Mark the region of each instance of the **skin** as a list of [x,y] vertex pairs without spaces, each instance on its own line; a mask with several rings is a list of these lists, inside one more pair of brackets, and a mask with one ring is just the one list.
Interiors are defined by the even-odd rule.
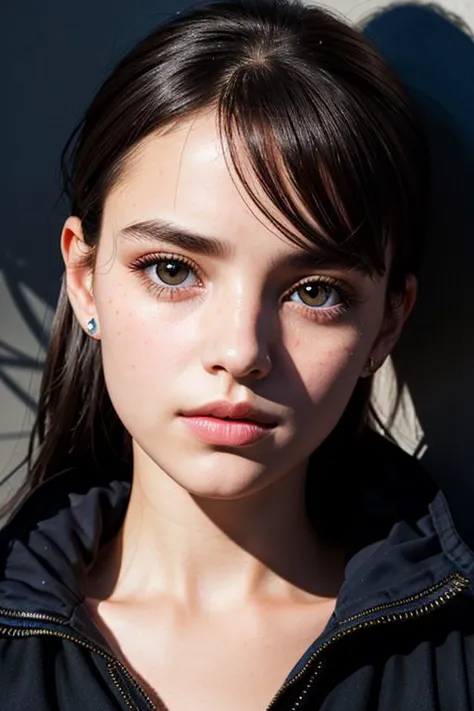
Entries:
[[[134,462],[131,500],[121,533],[101,554],[86,589],[89,609],[119,655],[128,663],[150,692],[172,711],[215,709],[264,709],[293,665],[327,623],[343,579],[344,553],[318,540],[304,513],[304,485],[308,458],[338,422],[359,377],[365,377],[370,357],[380,364],[394,345],[415,300],[416,284],[410,277],[404,301],[394,312],[386,309],[386,276],[378,282],[360,273],[339,268],[296,268],[287,264],[288,258],[301,250],[284,239],[253,207],[230,170],[211,114],[203,114],[144,140],[128,161],[123,174],[106,199],[102,229],[93,273],[78,264],[86,250],[78,217],[67,219],[61,239],[70,302],[83,329],[90,317],[97,318],[107,387],[116,411],[132,437]],[[249,402],[271,414],[278,424],[266,438],[248,447],[224,448],[204,443],[183,425],[180,412],[218,400]],[[165,220],[226,245],[226,256],[206,256],[151,240],[123,238],[119,233],[131,224],[154,219]],[[171,295],[152,265],[141,272],[130,265],[150,257],[185,257],[195,265],[195,271],[177,270],[185,285]],[[315,289],[324,306],[307,306],[302,300],[301,281],[320,278],[340,280],[356,297],[344,312],[336,289]],[[160,294],[150,291],[150,282],[165,287]]]

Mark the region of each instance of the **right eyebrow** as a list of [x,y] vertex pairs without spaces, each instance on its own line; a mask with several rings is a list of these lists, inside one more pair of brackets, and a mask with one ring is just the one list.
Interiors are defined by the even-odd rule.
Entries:
[[131,224],[120,230],[118,237],[132,241],[157,242],[164,242],[176,248],[215,258],[226,259],[232,255],[233,248],[226,242],[196,233],[182,227],[163,220],[153,219]]

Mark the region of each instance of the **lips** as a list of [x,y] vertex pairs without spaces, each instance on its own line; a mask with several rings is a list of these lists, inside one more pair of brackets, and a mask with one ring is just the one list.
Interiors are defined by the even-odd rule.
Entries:
[[225,401],[217,401],[182,413],[186,417],[209,417],[224,420],[244,421],[256,423],[269,426],[275,426],[277,423],[277,418],[269,413],[257,408],[246,402],[232,403]]
[[252,421],[239,419],[226,419],[203,415],[197,416],[182,416],[181,419],[186,428],[205,443],[217,446],[238,447],[252,445],[263,439],[267,438],[274,430],[273,426]]
[[244,402],[232,403],[225,401],[217,401],[192,410],[180,413],[183,423],[193,434],[206,443],[217,446],[238,447],[252,445],[263,439],[268,438],[277,424],[276,418],[268,413]]

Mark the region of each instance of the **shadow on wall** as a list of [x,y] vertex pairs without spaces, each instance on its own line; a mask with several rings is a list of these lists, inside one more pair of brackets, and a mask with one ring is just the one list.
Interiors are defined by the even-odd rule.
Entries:
[[[61,192],[59,169],[61,151],[96,89],[116,62],[138,38],[146,34],[172,13],[178,12],[190,4],[190,0],[142,0],[138,5],[124,0],[102,0],[99,8],[95,0],[84,0],[79,3],[58,3],[54,0],[27,0],[22,3],[0,3],[0,58],[8,70],[2,78],[2,95],[9,110],[0,113],[0,137],[2,142],[0,237],[0,482],[11,473],[10,450],[17,448],[24,454],[28,428],[24,423],[36,410],[37,388],[32,386],[32,377],[37,382],[44,364],[44,352],[50,335],[47,322],[58,297],[62,267],[59,248],[60,229],[68,211],[66,203],[58,199]],[[0,503],[4,492],[0,486]]]
[[432,198],[427,246],[418,304],[393,358],[398,384],[407,386],[424,434],[425,453],[422,459],[449,499],[458,526],[465,539],[474,545],[474,523],[472,519],[472,504],[474,500],[474,427],[474,291],[474,109],[474,41],[469,29],[459,20],[434,6],[408,4],[393,6],[370,19],[365,26],[365,33],[398,71],[423,112],[431,146],[433,171]]

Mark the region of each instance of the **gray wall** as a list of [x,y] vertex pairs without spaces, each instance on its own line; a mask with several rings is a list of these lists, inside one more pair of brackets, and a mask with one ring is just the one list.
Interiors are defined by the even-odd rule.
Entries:
[[88,0],[61,2],[53,0],[15,2],[11,0],[0,2],[0,46],[2,73],[2,110],[0,114],[0,138],[2,142],[0,184],[0,481],[7,479],[0,487],[0,502],[15,487],[18,477],[8,478],[11,471],[24,457],[28,434],[32,423],[52,313],[57,297],[62,268],[59,251],[60,228],[67,213],[67,205],[60,200],[59,160],[62,148],[96,90],[113,65],[133,43],[169,15],[190,4],[184,0],[143,0],[133,3],[122,0]]
[[[58,170],[60,151],[94,91],[113,64],[133,42],[169,14],[186,6],[187,2],[140,0],[134,4],[120,0],[71,0],[66,3],[4,0],[0,12],[2,67],[9,67],[3,75],[0,141],[2,146],[0,233],[0,479],[7,478],[0,490],[0,501],[16,484],[20,475],[7,476],[23,457],[34,411],[51,316],[57,296],[61,267],[57,240],[68,207],[59,200],[60,186]],[[461,525],[468,532],[474,481],[472,477],[474,376],[473,294],[471,290],[474,236],[474,45],[467,26],[474,26],[474,0],[444,0],[465,18],[465,27],[455,18],[418,5],[384,7],[372,0],[356,4],[350,0],[336,0],[325,4],[355,21],[379,8],[377,16],[368,21],[367,32],[398,68],[425,113],[433,150],[434,168],[432,223],[419,305],[394,358],[380,374],[377,401],[382,412],[387,411],[395,383],[403,391],[403,405],[392,428],[405,449],[416,452],[446,490]]]

